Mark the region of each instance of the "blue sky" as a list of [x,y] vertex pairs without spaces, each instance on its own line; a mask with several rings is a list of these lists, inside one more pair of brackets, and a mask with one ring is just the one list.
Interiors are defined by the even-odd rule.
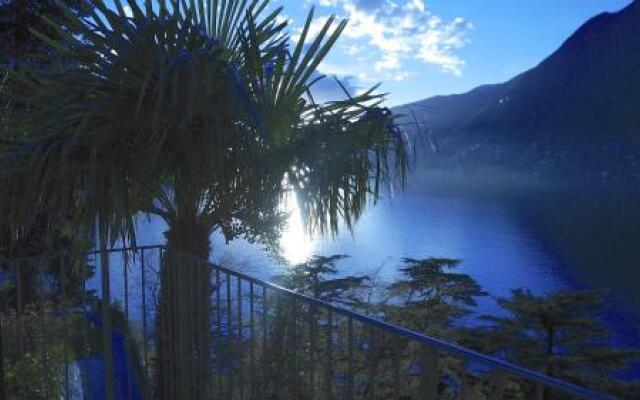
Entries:
[[337,45],[322,67],[322,72],[349,78],[352,86],[363,89],[381,81],[382,90],[389,93],[388,104],[392,106],[436,95],[464,92],[480,84],[502,82],[534,66],[560,46],[563,41],[584,22],[598,13],[618,10],[629,4],[629,0],[374,0],[275,0],[274,4],[284,5],[284,15],[291,20],[293,32],[303,24],[308,11],[313,4],[316,8],[317,27],[331,14],[350,19],[350,23]]

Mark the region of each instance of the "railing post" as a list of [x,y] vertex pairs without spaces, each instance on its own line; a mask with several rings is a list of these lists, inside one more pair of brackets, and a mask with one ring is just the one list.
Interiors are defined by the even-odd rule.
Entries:
[[496,399],[500,400],[501,399],[503,398],[506,388],[507,384],[507,378],[505,374],[499,371],[496,375],[494,379],[495,380],[496,392]]
[[49,347],[46,342],[48,337],[46,329],[47,325],[46,320],[46,300],[44,291],[41,284],[42,272],[40,271],[43,267],[36,262],[40,261],[42,263],[47,260],[34,260],[35,268],[33,268],[34,273],[37,280],[36,282],[35,295],[39,304],[40,333],[41,337],[40,343],[42,347],[41,354],[41,365],[44,370],[43,383],[43,392],[45,398],[49,398],[49,385],[51,381],[51,377],[49,373]]
[[2,330],[2,313],[5,311],[2,309],[0,309],[0,400],[6,399],[6,393],[4,375],[4,360]]
[[262,390],[266,392],[268,388],[267,371],[268,367],[267,348],[267,338],[268,334],[267,319],[268,308],[267,293],[267,288],[264,284],[262,287],[262,312],[261,319],[262,341],[261,358],[262,370],[260,375],[261,383]]
[[459,379],[459,393],[458,398],[462,400],[466,399],[469,394],[469,384],[467,375],[468,371],[467,360],[462,360],[461,369]]
[[250,375],[249,373],[250,381],[250,394],[251,398],[255,398],[257,393],[256,392],[256,386],[255,377],[256,373],[255,360],[255,339],[255,320],[254,312],[255,314],[254,303],[254,282],[250,280],[249,285],[249,297],[250,301],[249,305],[250,333]]
[[316,346],[316,331],[317,327],[316,314],[316,308],[313,304],[310,308],[310,334],[309,332],[310,340],[309,357],[310,361],[309,365],[310,369],[309,374],[309,386],[310,390],[309,397],[312,400],[316,398],[315,388],[316,390],[315,379],[315,368]]
[[332,387],[334,373],[333,370],[333,359],[332,355],[333,351],[333,334],[332,330],[333,324],[333,317],[332,312],[329,308],[327,318],[327,365],[325,369],[325,381],[326,399],[331,400],[333,397],[333,385]]
[[23,332],[22,315],[23,317],[22,302],[23,298],[22,289],[22,267],[20,262],[14,262],[15,269],[16,291],[16,302],[17,324],[18,348],[18,352],[22,355],[24,350],[24,346],[22,334]]
[[103,355],[105,395],[105,400],[115,400],[114,387],[114,381],[112,343],[112,330],[110,290],[110,284],[109,255],[107,251],[108,229],[104,223],[105,219],[101,216],[99,219],[99,224],[98,228],[99,234],[99,248],[100,260],[101,282],[102,308],[102,333]]
[[244,373],[244,359],[243,330],[243,319],[242,310],[243,306],[242,289],[242,280],[240,276],[237,276],[237,296],[238,302],[237,309],[238,333],[237,348],[239,383],[240,399],[244,399],[244,388],[245,384]]
[[433,400],[437,399],[438,395],[439,376],[438,369],[438,356],[437,351],[425,345],[422,345],[420,351],[420,400]]
[[125,317],[128,324],[129,321],[129,296],[128,289],[129,291],[128,276],[128,261],[127,257],[126,250],[123,250],[122,255],[122,263],[123,269],[124,285],[125,307]]
[[542,384],[538,383],[537,383],[535,387],[535,400],[544,400],[546,396],[545,395],[545,388]]
[[[64,336],[62,344],[63,348],[64,366],[64,399],[69,398],[69,365],[67,345],[69,338],[68,318],[69,314],[65,312],[65,319],[63,320],[64,330]],[[60,265],[61,299],[62,297],[61,303],[65,309],[72,301],[67,302],[67,280],[66,271],[69,260],[68,256],[60,256]]]
[[141,275],[142,307],[142,316],[143,338],[143,364],[146,374],[148,374],[148,352],[147,341],[148,337],[147,332],[146,297],[145,257],[145,251],[144,247],[141,251]]
[[354,400],[354,368],[353,364],[354,352],[354,335],[353,318],[349,317],[348,320],[348,364],[347,387],[347,400]]

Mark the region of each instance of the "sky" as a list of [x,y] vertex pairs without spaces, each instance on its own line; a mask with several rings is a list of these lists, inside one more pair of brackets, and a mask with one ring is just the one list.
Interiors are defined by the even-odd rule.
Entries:
[[[349,20],[347,27],[320,69],[322,74],[339,77],[352,92],[363,91],[378,83],[382,84],[379,91],[387,93],[386,105],[394,106],[424,99],[432,96],[465,92],[483,84],[503,82],[536,65],[558,48],[572,33],[591,17],[603,12],[614,12],[630,4],[632,0],[271,0],[271,7],[283,6],[282,19],[289,20],[292,39],[298,38],[311,7],[315,10],[311,33],[317,33],[330,15]],[[331,78],[316,83],[315,100],[322,101],[342,97],[342,90]]]
[[349,19],[349,25],[326,60],[321,66],[321,72],[346,80],[354,90],[363,90],[381,82],[381,90],[388,93],[387,104],[393,106],[423,99],[431,96],[464,92],[482,84],[502,82],[536,65],[561,45],[580,25],[601,12],[616,11],[629,4],[630,0],[380,0],[274,0],[284,7],[283,16],[290,21],[294,39],[302,26],[311,7],[315,7],[315,20],[311,29],[316,33],[330,14]]

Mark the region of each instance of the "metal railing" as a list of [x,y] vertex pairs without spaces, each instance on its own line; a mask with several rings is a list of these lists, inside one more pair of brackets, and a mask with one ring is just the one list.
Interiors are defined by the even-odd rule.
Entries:
[[[552,399],[560,395],[588,399],[606,399],[611,398],[564,381],[292,291],[277,285],[187,255],[167,254],[163,245],[109,250],[110,297],[108,302],[113,320],[112,345],[113,382],[104,382],[104,355],[101,347],[102,323],[101,316],[100,263],[96,253],[91,253],[88,262],[95,270],[91,274],[82,263],[71,264],[65,256],[0,261],[2,297],[1,321],[4,386],[8,399],[60,399],[104,398],[105,385],[111,384],[116,399],[388,399]],[[171,268],[180,273],[173,277],[165,271]],[[210,296],[199,296],[204,289]],[[167,279],[178,280],[169,285]]]

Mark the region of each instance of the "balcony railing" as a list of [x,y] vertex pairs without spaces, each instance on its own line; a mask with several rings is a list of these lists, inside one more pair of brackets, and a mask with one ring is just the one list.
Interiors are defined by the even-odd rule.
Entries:
[[[346,399],[537,399],[566,398],[603,399],[612,398],[572,384],[492,357],[306,296],[233,270],[185,255],[168,254],[162,245],[109,250],[109,299],[110,331],[105,333],[99,256],[91,252],[86,263],[72,263],[69,255],[0,261],[2,377],[0,391],[8,399],[91,399],[112,397],[116,399]],[[170,256],[182,284],[163,286],[163,267]],[[162,314],[179,318],[179,325],[162,320]],[[110,338],[111,356],[105,357],[105,337]],[[204,356],[193,351],[201,344],[209,354]],[[200,296],[198,287],[204,288],[210,296]],[[105,374],[105,365],[112,365],[112,374]],[[185,339],[186,335],[196,335],[198,340]],[[94,266],[94,273],[87,270],[86,264]],[[182,360],[166,360],[173,356]]]

